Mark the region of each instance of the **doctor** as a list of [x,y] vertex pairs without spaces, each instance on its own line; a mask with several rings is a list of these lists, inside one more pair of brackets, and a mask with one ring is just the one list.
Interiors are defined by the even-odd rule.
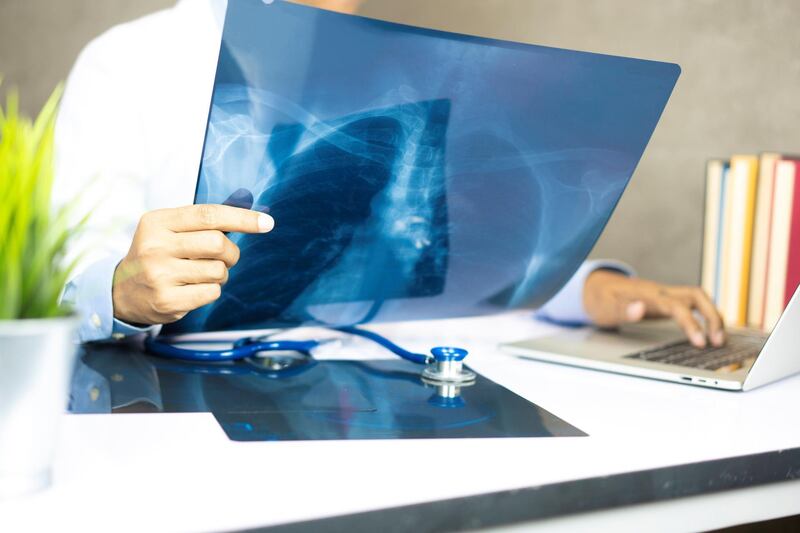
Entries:
[[[180,0],[175,7],[111,29],[88,45],[80,55],[67,82],[56,131],[57,164],[54,196],[57,203],[72,201],[79,190],[81,207],[92,212],[88,227],[74,248],[88,250],[76,275],[66,287],[64,298],[82,313],[80,337],[83,342],[124,337],[153,330],[217,299],[232,267],[239,260],[239,250],[223,232],[267,233],[276,223],[266,214],[224,206],[192,205],[225,9],[225,0]],[[722,345],[725,339],[722,318],[700,288],[669,286],[635,278],[625,265],[607,261],[586,262],[561,291],[539,313],[540,317],[565,323],[610,326],[657,317],[673,317],[695,346]],[[361,0],[307,0],[303,3],[353,13]]]

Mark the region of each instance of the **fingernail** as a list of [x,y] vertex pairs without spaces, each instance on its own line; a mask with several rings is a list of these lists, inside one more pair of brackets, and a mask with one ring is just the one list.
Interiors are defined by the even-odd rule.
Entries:
[[721,346],[725,343],[725,339],[724,332],[720,331],[718,331],[712,334],[712,341],[715,346]]
[[259,232],[266,233],[270,231],[274,228],[275,224],[274,219],[269,215],[261,213],[258,217],[258,224]]
[[700,332],[695,331],[690,334],[690,339],[691,343],[697,347],[702,348],[706,346],[706,339],[704,335]]
[[626,313],[627,319],[632,322],[639,321],[642,317],[644,313],[644,306],[643,302],[637,302],[632,303],[627,306]]

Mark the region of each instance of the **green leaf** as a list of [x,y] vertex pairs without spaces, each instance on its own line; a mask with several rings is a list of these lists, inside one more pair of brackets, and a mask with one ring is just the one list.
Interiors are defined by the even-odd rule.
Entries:
[[62,89],[59,84],[45,104],[34,122],[19,113],[19,96],[13,89],[7,93],[5,109],[0,107],[0,226],[0,319],[60,317],[64,312],[58,302],[65,284],[77,263],[76,259],[64,265],[67,250],[85,225],[88,215],[76,224],[70,224],[70,209],[62,208],[54,211],[51,205],[54,174],[54,138],[55,122]]

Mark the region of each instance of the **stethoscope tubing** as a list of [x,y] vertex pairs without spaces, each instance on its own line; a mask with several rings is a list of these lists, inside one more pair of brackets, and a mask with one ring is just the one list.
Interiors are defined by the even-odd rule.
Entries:
[[353,326],[334,327],[333,330],[368,339],[385,348],[400,357],[411,362],[424,365],[430,363],[433,358],[429,355],[421,354],[409,351],[399,346],[383,336],[376,333]]
[[[229,348],[217,350],[213,349],[203,349],[183,348],[157,337],[147,337],[145,341],[145,347],[148,352],[161,357],[193,362],[217,362],[236,361],[255,356],[260,353],[274,351],[288,351],[297,352],[309,357],[313,357],[311,351],[322,343],[316,340],[307,340],[301,341],[287,340],[263,341],[250,337],[246,337],[239,339]],[[402,358],[416,364],[426,364],[432,361],[432,356],[411,352],[397,345],[379,334],[352,326],[330,328],[336,331],[364,338],[376,343]],[[229,343],[230,341],[202,341],[202,344]],[[188,340],[185,344],[191,344]]]
[[[314,340],[304,341],[295,341],[241,342],[250,340],[249,338],[239,339],[231,348],[218,350],[208,349],[196,349],[182,348],[155,337],[147,337],[145,341],[145,347],[149,353],[162,357],[197,362],[218,362],[235,361],[254,356],[259,353],[269,351],[293,351],[309,356],[312,349],[317,347],[320,343]],[[211,341],[202,344],[221,343],[224,341]]]

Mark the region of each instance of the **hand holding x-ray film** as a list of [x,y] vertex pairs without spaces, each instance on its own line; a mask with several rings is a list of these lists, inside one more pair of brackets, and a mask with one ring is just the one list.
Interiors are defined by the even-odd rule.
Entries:
[[221,287],[229,278],[228,270],[237,264],[241,253],[223,232],[235,232],[261,234],[271,231],[275,222],[269,215],[233,207],[217,205],[196,205],[186,207],[153,211],[144,215],[139,222],[130,249],[115,270],[112,295],[116,318],[133,324],[162,324],[176,321],[192,310],[217,300],[221,293]]

